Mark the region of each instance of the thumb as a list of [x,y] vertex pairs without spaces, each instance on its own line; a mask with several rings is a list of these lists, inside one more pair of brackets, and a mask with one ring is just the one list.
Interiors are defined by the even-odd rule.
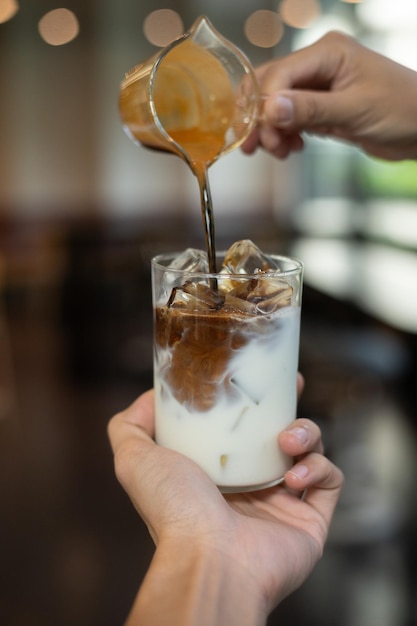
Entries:
[[263,121],[277,128],[294,132],[320,130],[318,129],[341,127],[346,124],[350,116],[350,112],[345,98],[340,98],[338,94],[334,93],[303,90],[295,90],[288,92],[280,92],[270,95],[265,102]]

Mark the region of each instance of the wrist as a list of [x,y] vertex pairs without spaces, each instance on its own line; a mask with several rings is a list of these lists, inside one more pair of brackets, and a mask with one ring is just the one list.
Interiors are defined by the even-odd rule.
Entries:
[[160,542],[140,591],[129,621],[128,626],[141,623],[141,626],[161,626],[169,623],[173,626],[228,626],[232,623],[238,623],[242,626],[260,626],[266,623],[267,615],[266,603],[256,587],[254,578],[246,572],[226,554],[210,546],[186,538],[182,540],[171,539]]

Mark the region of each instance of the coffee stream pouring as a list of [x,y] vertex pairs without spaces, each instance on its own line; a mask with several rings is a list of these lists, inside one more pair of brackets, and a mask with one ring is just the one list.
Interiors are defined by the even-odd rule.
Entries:
[[216,272],[214,228],[210,192],[207,176],[207,168],[219,158],[241,145],[249,135],[258,120],[259,98],[258,88],[253,69],[243,53],[215,30],[207,18],[203,16],[198,18],[190,30],[151,58],[131,69],[122,82],[119,101],[120,112],[125,131],[132,140],[147,147],[172,152],[185,160],[198,179],[210,272]]

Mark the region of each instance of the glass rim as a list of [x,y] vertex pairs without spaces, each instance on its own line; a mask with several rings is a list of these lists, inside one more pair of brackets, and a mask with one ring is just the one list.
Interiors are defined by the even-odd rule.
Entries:
[[[227,273],[228,276],[238,280],[242,280],[249,277],[259,279],[291,277],[293,276],[302,275],[304,268],[304,264],[300,259],[288,255],[269,253],[262,253],[274,260],[293,263],[293,267],[289,269],[270,270],[264,273]],[[184,249],[182,251],[163,253],[156,255],[151,258],[151,264],[152,268],[164,271],[168,270],[179,275],[197,276],[206,278],[224,278],[225,274],[219,271],[215,272],[172,268],[169,267],[168,262],[173,260],[183,253]],[[228,250],[216,252],[216,258],[223,258]],[[163,264],[165,260],[168,264]]]

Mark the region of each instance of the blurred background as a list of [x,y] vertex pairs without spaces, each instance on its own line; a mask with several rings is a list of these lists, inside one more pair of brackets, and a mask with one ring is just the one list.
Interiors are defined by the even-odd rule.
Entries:
[[[10,626],[112,626],[122,623],[154,550],[149,535],[115,478],[105,429],[109,418],[152,384],[152,331],[149,260],[154,253],[204,244],[196,180],[178,158],[137,148],[123,133],[117,109],[118,88],[125,72],[189,28],[197,17],[204,13],[222,34],[240,46],[255,66],[312,42],[331,29],[341,30],[407,66],[417,69],[417,5],[407,0],[285,0],[269,1],[168,0],[160,4],[150,0],[61,0],[0,0],[0,623]],[[294,254],[306,264],[300,367],[308,381],[298,414],[316,419],[323,430],[328,453],[346,472],[346,483],[325,556],[309,581],[272,614],[269,624],[337,626],[411,626],[416,624],[417,526],[414,490],[416,440],[417,224],[417,164],[408,162],[389,164],[369,158],[350,147],[327,140],[306,137],[306,151],[279,162],[260,152],[250,157],[236,152],[219,161],[210,171],[219,249],[240,238],[250,238],[266,251]]]

